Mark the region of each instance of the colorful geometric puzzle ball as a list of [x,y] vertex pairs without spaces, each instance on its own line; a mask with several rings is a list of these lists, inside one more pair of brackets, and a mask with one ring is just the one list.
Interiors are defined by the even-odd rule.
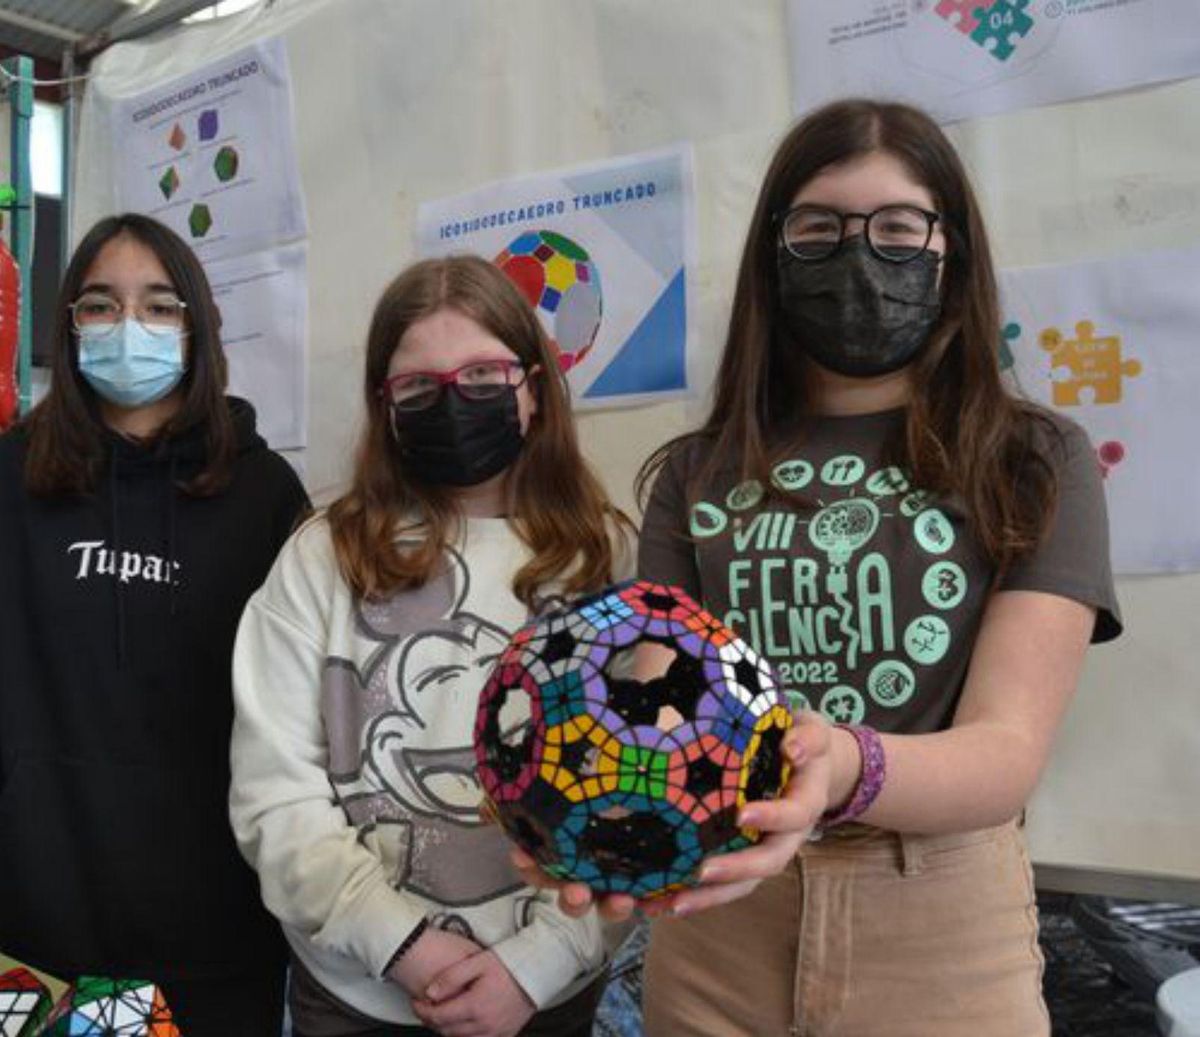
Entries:
[[514,283],[537,313],[558,355],[560,365],[565,372],[580,363],[591,349],[599,329],[602,313],[602,293],[598,268],[584,248],[568,237],[546,230],[537,230],[520,234],[493,261]]
[[[760,833],[737,826],[736,816],[744,802],[777,797],[789,776],[781,742],[792,721],[784,694],[767,662],[739,637],[678,589],[636,580],[537,619],[518,630],[502,654],[481,695],[475,731],[477,770],[490,809],[509,836],[553,876],[585,883],[595,891],[649,897],[690,885],[703,858],[750,846]],[[648,641],[674,653],[664,674],[639,682],[628,673],[634,648]]]
[[41,1031],[43,1024],[53,1005],[53,1000],[49,991],[31,971],[19,966],[0,974],[0,1037],[31,1037]]
[[183,1037],[160,989],[151,982],[84,976],[73,982],[57,1002],[53,1002],[49,990],[26,968],[16,968],[0,975],[0,1037]]

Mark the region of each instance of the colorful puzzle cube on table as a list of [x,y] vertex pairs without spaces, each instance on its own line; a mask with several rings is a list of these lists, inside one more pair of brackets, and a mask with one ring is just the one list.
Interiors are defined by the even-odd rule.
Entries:
[[52,1010],[44,1028],[37,1032],[45,1037],[181,1037],[181,1033],[174,1023],[171,1012],[160,989],[152,983],[135,980],[118,980],[96,977],[80,977]]
[[[758,832],[737,826],[737,812],[745,802],[777,796],[788,775],[781,744],[792,718],[772,669],[752,648],[678,589],[637,580],[539,618],[515,633],[481,694],[475,734],[478,773],[491,810],[510,836],[550,873],[585,883],[598,892],[621,892],[644,898],[687,885],[705,856],[743,848],[758,839]],[[665,673],[643,681],[626,675],[633,650],[644,643],[658,646]]]
[[0,1037],[32,1037],[48,1014],[53,1003],[49,990],[26,968],[16,968],[0,974]]

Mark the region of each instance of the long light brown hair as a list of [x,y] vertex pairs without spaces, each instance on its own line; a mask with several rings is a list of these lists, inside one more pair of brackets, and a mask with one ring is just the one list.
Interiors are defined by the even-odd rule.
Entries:
[[806,417],[805,388],[795,372],[796,344],[785,337],[778,296],[776,215],[787,209],[799,190],[823,170],[879,151],[895,157],[932,194],[948,239],[941,286],[942,318],[914,363],[905,437],[894,460],[907,468],[917,486],[962,500],[982,549],[998,568],[1034,548],[1045,533],[1056,503],[1056,480],[1046,449],[1055,429],[1043,410],[1008,393],[1002,381],[998,359],[1001,326],[995,273],[981,212],[960,159],[938,125],[923,112],[905,105],[853,99],[832,103],[810,114],[793,128],[778,147],[761,188],[744,247],[713,406],[704,426],[657,449],[638,474],[638,492],[643,499],[652,477],[676,448],[699,437],[711,447],[688,492],[694,492],[730,463],[740,465],[743,476],[771,487],[772,447],[782,429],[794,427]]
[[45,397],[21,423],[29,438],[24,480],[30,493],[38,496],[85,495],[93,492],[106,462],[104,427],[96,395],[79,371],[78,338],[72,327],[69,305],[77,299],[87,273],[103,248],[117,237],[129,237],[150,249],[162,264],[185,307],[188,335],[188,365],[180,384],[182,405],[155,437],[160,443],[201,424],[205,428],[206,460],[203,469],[180,487],[194,496],[210,496],[227,487],[236,457],[236,438],[232,417],[224,395],[228,379],[227,364],[220,340],[220,319],[204,269],[192,250],[174,231],[148,216],[128,213],[99,220],[80,241],[64,274],[58,298],[51,348],[51,384]]
[[[475,257],[459,256],[418,262],[387,286],[375,309],[368,335],[364,389],[366,424],[359,443],[351,488],[327,510],[342,576],[357,595],[371,599],[424,584],[436,570],[461,518],[453,489],[407,478],[389,424],[389,403],[381,392],[392,355],[409,326],[441,310],[451,309],[471,319],[513,351],[531,375],[528,384],[537,404],[520,454],[506,474],[505,489],[512,506],[508,520],[530,550],[530,560],[514,575],[513,593],[532,608],[541,589],[556,580],[568,595],[598,590],[613,581],[615,532],[625,535],[629,521],[609,503],[602,486],[582,457],[570,408],[567,386],[537,316],[506,276],[491,263]],[[397,542],[406,527],[416,541]]]

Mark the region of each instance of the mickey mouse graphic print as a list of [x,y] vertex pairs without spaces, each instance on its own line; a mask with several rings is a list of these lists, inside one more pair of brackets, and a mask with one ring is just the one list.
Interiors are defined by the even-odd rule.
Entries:
[[925,732],[949,726],[985,605],[992,590],[1038,590],[1077,599],[1098,609],[1095,639],[1106,640],[1120,630],[1109,562],[1102,484],[1093,452],[1079,427],[1058,419],[1050,450],[1059,474],[1059,499],[1053,523],[1040,550],[998,575],[972,534],[962,507],[914,486],[904,468],[888,462],[905,433],[903,409],[873,414],[816,418],[771,470],[770,485],[737,477],[736,465],[727,466],[713,485],[693,487],[709,444],[696,439],[675,450],[657,477],[643,524],[639,562],[640,577],[684,587],[772,662],[795,704],[818,709],[832,722],[866,723],[882,731]]
[[[397,949],[420,923],[487,946],[540,1009],[567,1001],[592,981],[606,959],[597,919],[569,919],[557,907],[552,893],[525,886],[509,860],[509,844],[498,826],[483,823],[474,762],[473,732],[479,694],[510,633],[529,619],[529,608],[512,593],[512,576],[528,559],[528,548],[503,518],[469,518],[426,584],[365,601],[352,593],[340,574],[327,521],[322,516],[306,525],[286,544],[268,580],[246,607],[235,653],[236,718],[232,746],[231,820],[240,845],[258,873],[265,902],[280,921],[293,955],[319,988],[368,1018],[412,1026],[419,1021],[400,985],[382,980]],[[298,1030],[318,1032],[308,1019],[295,1018]],[[514,729],[528,719],[514,714]]]

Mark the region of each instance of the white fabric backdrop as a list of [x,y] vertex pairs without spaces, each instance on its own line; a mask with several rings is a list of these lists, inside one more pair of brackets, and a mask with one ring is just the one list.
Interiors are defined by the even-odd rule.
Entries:
[[[384,283],[413,257],[416,205],[498,179],[690,141],[695,147],[699,246],[699,350],[692,379],[703,393],[712,382],[745,228],[766,160],[790,119],[786,16],[783,0],[574,0],[280,0],[272,7],[176,31],[163,39],[114,47],[97,62],[94,74],[115,92],[144,89],[265,35],[284,34],[293,74],[299,157],[309,219],[310,337],[309,449],[303,463],[311,490],[326,497],[346,474],[360,407],[360,354],[371,309]],[[1200,639],[1200,576],[1122,581],[1128,633],[1121,642],[1091,652],[1083,685],[1030,818],[1035,857],[1042,862],[1200,878],[1200,666],[1194,654]],[[1191,245],[1200,235],[1200,81],[956,124],[950,131],[977,177],[1003,265],[1024,266]],[[653,447],[701,417],[702,404],[676,404],[587,416],[580,424],[586,447],[616,498],[630,505],[634,467]],[[84,106],[77,176],[77,230],[112,208],[112,143]]]

